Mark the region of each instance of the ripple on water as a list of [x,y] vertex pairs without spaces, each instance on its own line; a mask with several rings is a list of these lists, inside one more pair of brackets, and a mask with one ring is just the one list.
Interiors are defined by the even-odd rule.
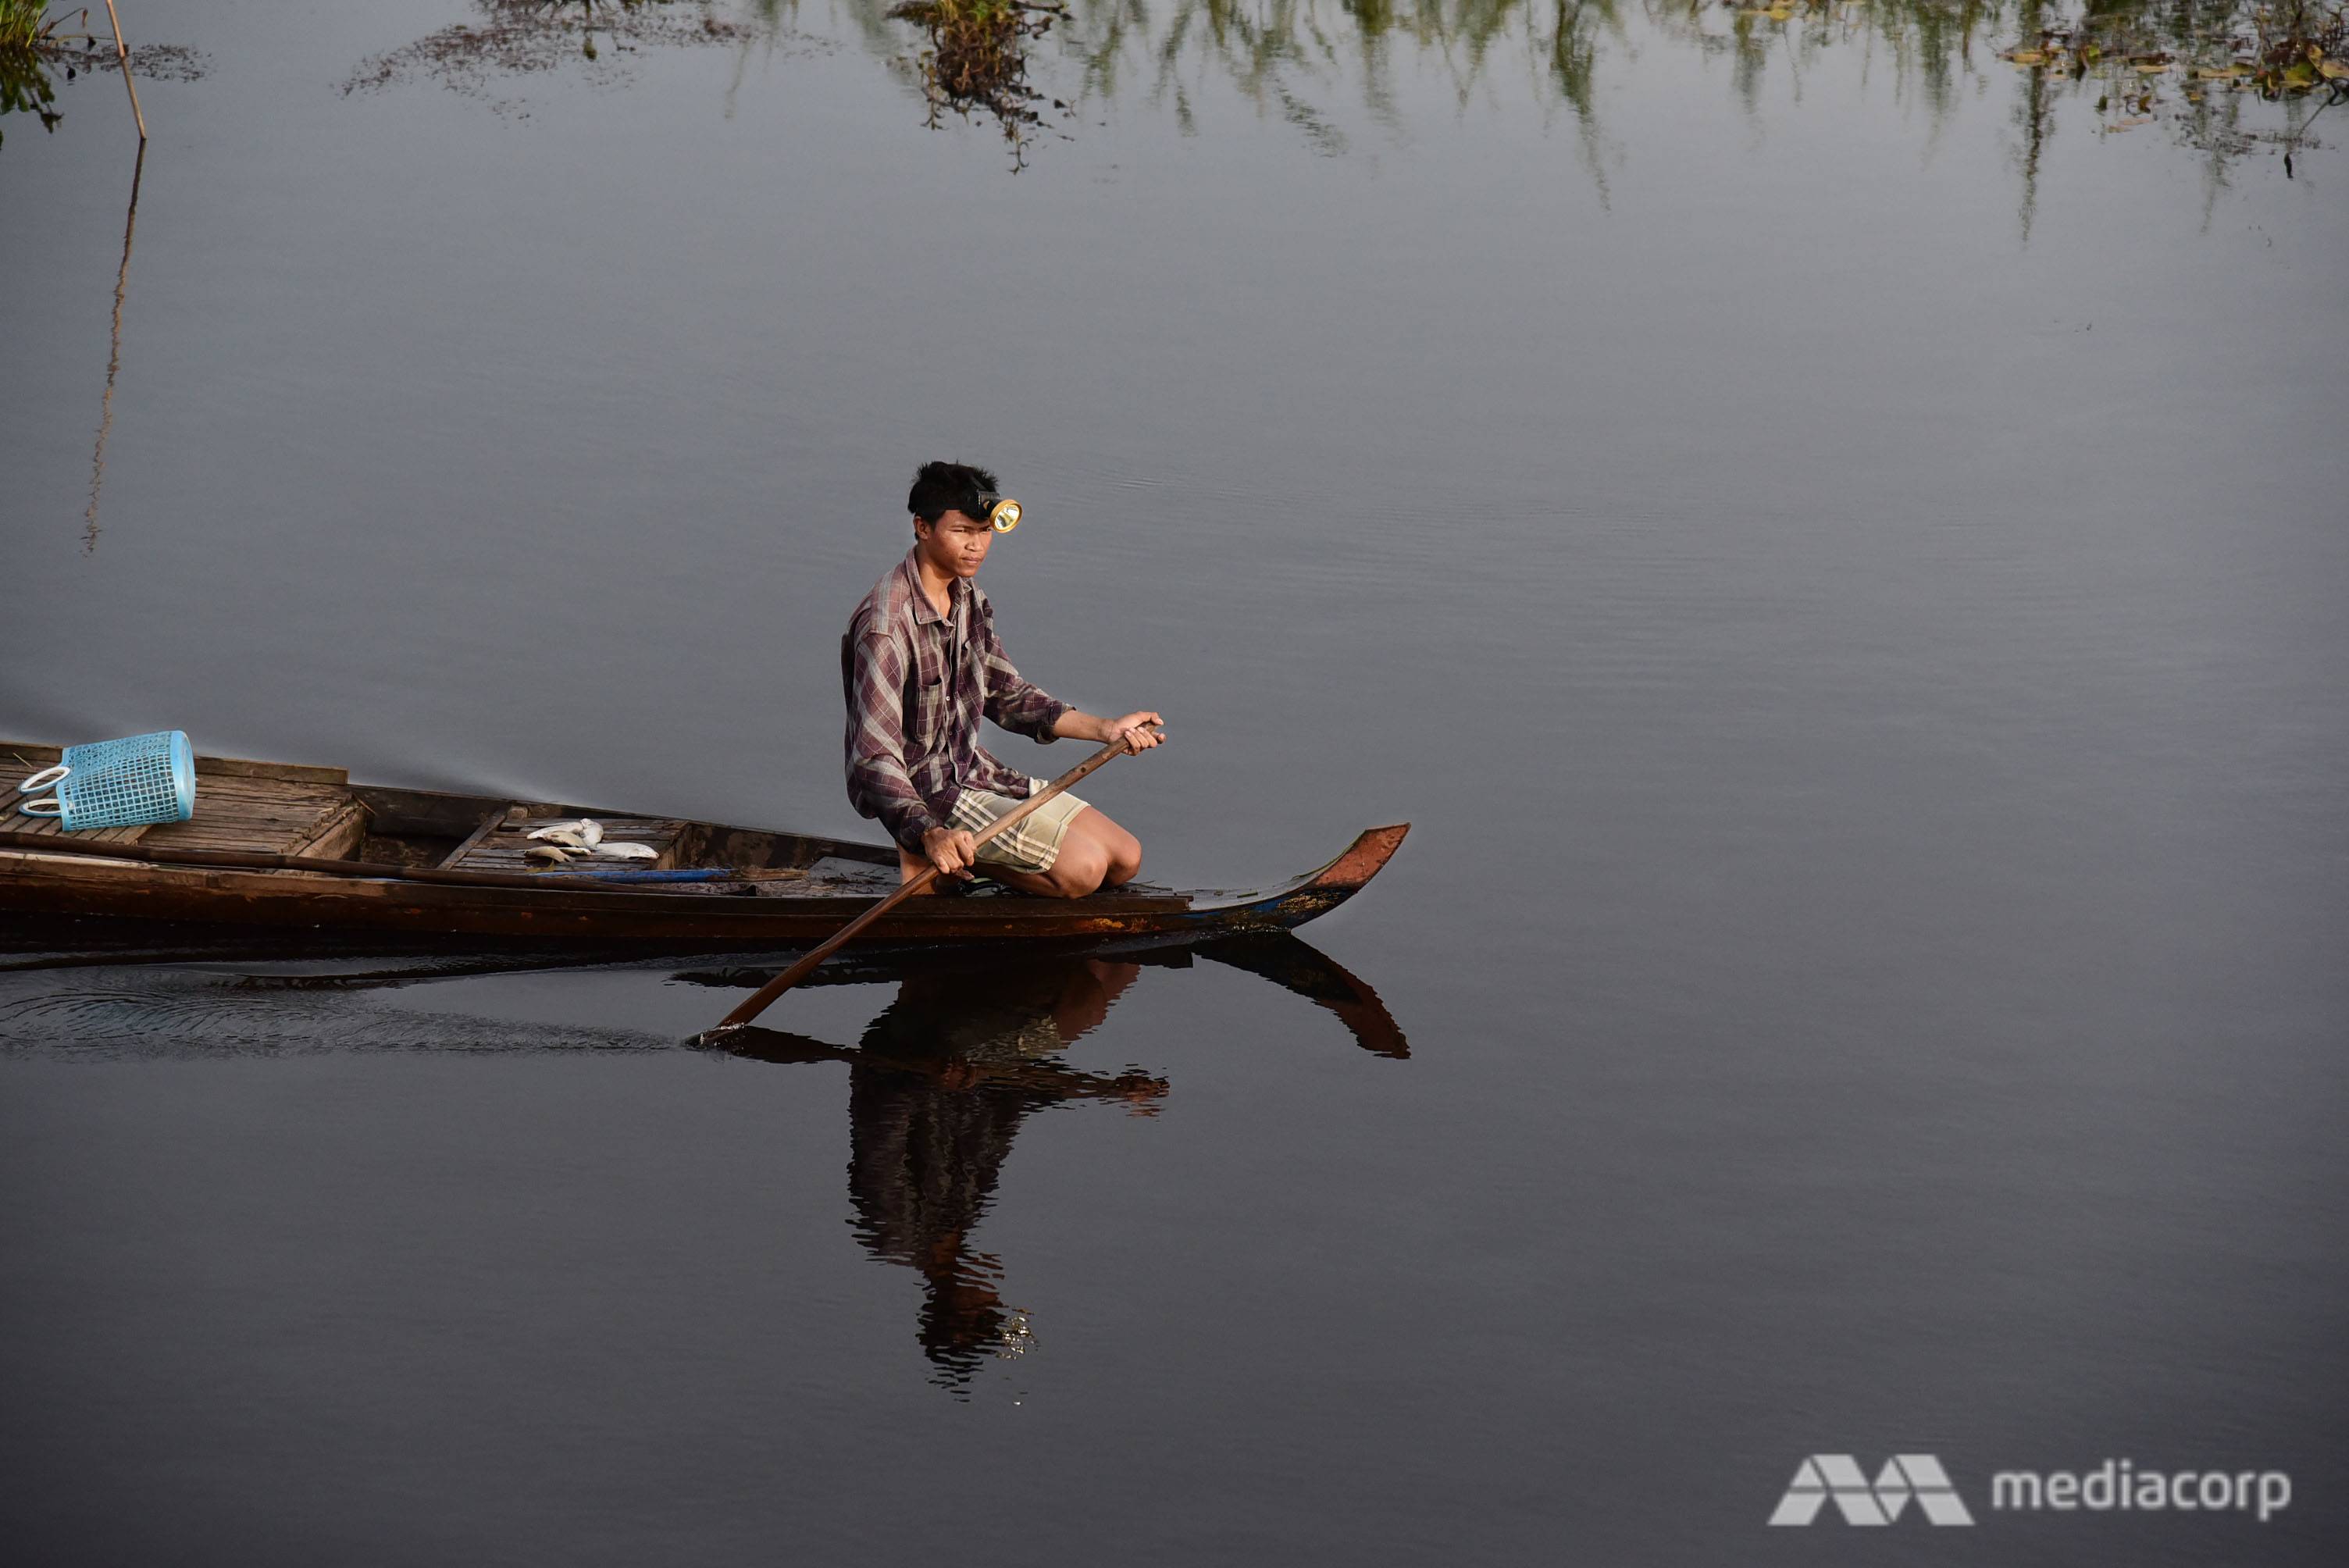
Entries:
[[564,1024],[536,1024],[373,1006],[367,995],[326,989],[249,986],[242,975],[184,969],[85,970],[18,975],[0,988],[0,1057],[48,1056],[88,1059],[183,1058],[408,1050],[443,1052],[647,1051],[673,1048],[674,1041],[639,1032]]

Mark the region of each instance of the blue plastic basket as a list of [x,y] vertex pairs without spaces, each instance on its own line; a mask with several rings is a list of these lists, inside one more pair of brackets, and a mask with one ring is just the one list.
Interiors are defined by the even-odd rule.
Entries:
[[19,807],[26,815],[57,817],[63,829],[71,831],[187,820],[194,814],[195,779],[192,748],[184,732],[170,731],[64,748],[60,764],[68,770],[56,787],[53,799],[27,802]]

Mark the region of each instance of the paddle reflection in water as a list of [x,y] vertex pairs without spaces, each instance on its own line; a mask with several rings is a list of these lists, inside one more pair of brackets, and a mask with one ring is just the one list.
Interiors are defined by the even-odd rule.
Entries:
[[[895,998],[865,1028],[855,1048],[758,1025],[728,1034],[718,1047],[733,1056],[776,1064],[844,1062],[850,1069],[848,1182],[855,1235],[877,1260],[914,1268],[925,1282],[916,1335],[939,1384],[961,1391],[990,1357],[1019,1356],[1034,1344],[1027,1312],[1004,1301],[1002,1261],[970,1239],[993,1200],[1016,1131],[1033,1111],[1073,1102],[1102,1100],[1149,1117],[1172,1088],[1166,1078],[1134,1068],[1110,1075],[1083,1069],[1058,1055],[1102,1026],[1116,1001],[1135,984],[1144,965],[1186,965],[1195,953],[1268,978],[1331,1011],[1368,1052],[1394,1059],[1408,1057],[1408,1044],[1372,989],[1299,939],[1287,934],[1229,938],[1175,953],[1011,959],[983,969],[927,967],[905,974]],[[742,982],[746,976],[687,976],[719,984]]]

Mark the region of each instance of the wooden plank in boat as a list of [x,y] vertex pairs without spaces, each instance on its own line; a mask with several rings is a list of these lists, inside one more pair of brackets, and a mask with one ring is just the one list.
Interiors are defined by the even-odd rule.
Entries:
[[137,842],[149,831],[148,825],[83,830],[67,836],[55,818],[17,814],[15,809],[21,799],[44,798],[45,794],[21,798],[16,791],[18,782],[55,764],[61,748],[20,746],[0,741],[0,829],[62,838],[68,841]]
[[200,783],[207,777],[256,779],[344,787],[349,785],[347,769],[270,762],[241,758],[200,756],[195,759]]
[[791,890],[794,896],[882,897],[898,887],[902,875],[895,866],[884,866],[832,856],[821,857],[806,869],[804,881]]
[[[308,779],[285,779],[261,772],[209,773],[200,767],[195,814],[189,821],[155,826],[144,841],[160,847],[295,853],[313,853],[311,846],[336,842],[327,858],[345,856],[365,833],[365,814],[346,787]],[[336,770],[306,769],[313,774]]]
[[306,801],[336,800],[348,798],[351,791],[342,787],[317,783],[280,780],[247,776],[213,776],[199,771],[197,781],[197,802],[200,810],[207,798],[251,801]]
[[477,827],[439,863],[442,869],[457,868],[466,856],[500,830],[506,821],[522,814],[523,809],[517,804],[510,804],[502,809],[484,815]]
[[492,798],[365,785],[353,786],[353,793],[369,810],[378,832],[401,835],[463,839],[474,830],[485,813],[519,804],[529,814],[550,817],[565,811],[564,802],[505,802]]
[[54,748],[48,748],[52,755],[44,757],[39,748],[15,748],[0,742],[0,799],[12,803],[16,799],[16,787],[22,780],[55,764]]
[[39,835],[56,837],[66,842],[87,841],[119,843],[139,842],[150,830],[150,825],[137,825],[99,830],[82,830],[67,835],[55,817],[0,817],[0,828]]
[[355,799],[346,794],[340,805],[331,812],[309,840],[286,852],[295,855],[321,859],[347,859],[365,839],[369,820],[365,808]]

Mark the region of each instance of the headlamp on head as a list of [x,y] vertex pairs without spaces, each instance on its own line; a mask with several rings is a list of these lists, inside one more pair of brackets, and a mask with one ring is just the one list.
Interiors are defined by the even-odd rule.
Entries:
[[1022,516],[1022,509],[1019,502],[994,492],[982,490],[977,494],[977,503],[980,510],[977,515],[984,517],[997,533],[1008,533],[1017,527]]

